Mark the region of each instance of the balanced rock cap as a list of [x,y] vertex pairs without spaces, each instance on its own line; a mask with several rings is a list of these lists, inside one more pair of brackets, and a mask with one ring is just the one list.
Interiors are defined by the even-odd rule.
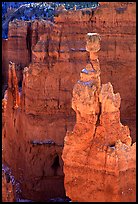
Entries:
[[86,50],[89,52],[94,52],[94,53],[99,51],[100,49],[100,44],[101,38],[99,34],[95,33],[87,33],[86,38]]

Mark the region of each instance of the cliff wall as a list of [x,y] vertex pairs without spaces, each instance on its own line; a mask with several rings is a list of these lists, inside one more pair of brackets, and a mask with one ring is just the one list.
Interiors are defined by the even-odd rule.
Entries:
[[[36,20],[31,22],[17,21],[9,23],[8,56],[9,60],[16,63],[9,70],[9,86],[3,102],[4,127],[3,130],[3,155],[5,160],[13,170],[16,179],[21,181],[22,191],[22,197],[39,201],[46,200],[53,197],[65,196],[64,182],[63,163],[61,156],[64,143],[64,138],[67,131],[72,131],[76,120],[76,116],[74,111],[71,107],[72,92],[74,84],[78,81],[80,72],[89,60],[89,56],[85,49],[86,41],[85,39],[86,33],[99,31],[103,39],[101,50],[100,58],[102,66],[101,73],[103,83],[111,81],[116,89],[121,93],[123,107],[121,105],[121,120],[124,119],[127,124],[133,124],[133,128],[134,134],[131,135],[135,141],[135,125],[134,123],[135,117],[135,59],[135,3],[128,5],[124,13],[118,14],[113,6],[100,8],[96,10],[91,9],[71,11],[63,11],[57,12],[53,22],[41,20]],[[17,69],[19,64],[23,72],[20,74]],[[105,15],[105,29],[101,19]],[[116,19],[120,19],[118,25],[113,23]],[[17,84],[22,80],[22,84],[19,90]],[[123,51],[126,41],[129,46]],[[105,14],[100,15],[100,11],[105,11]],[[131,29],[125,29],[129,25]],[[116,55],[115,49],[119,49]],[[132,113],[127,117],[129,111]],[[112,19],[108,18],[113,14]]]
[[[136,6],[135,2],[126,2],[110,3],[109,2],[102,4],[96,9],[86,9],[69,11],[65,9],[56,13],[54,19],[54,23],[50,22],[36,20],[31,22],[19,21],[9,23],[8,53],[8,59],[20,65],[22,69],[30,63],[42,62],[50,67],[51,66],[61,67],[64,74],[64,79],[61,79],[61,86],[65,87],[69,91],[66,102],[70,104],[72,89],[74,84],[79,78],[79,73],[82,67],[89,58],[85,49],[85,35],[89,32],[98,32],[102,37],[101,52],[99,56],[101,63],[101,73],[102,71],[101,79],[103,83],[110,81],[113,85],[115,90],[120,92],[122,98],[121,105],[121,120],[130,127],[133,139],[135,142],[135,120],[136,112],[135,114],[136,106],[135,100],[136,90],[136,65],[135,61],[136,45]],[[66,67],[68,67],[67,75],[65,76]]]
[[[67,36],[67,40],[69,37],[69,44],[74,43],[73,45],[77,48],[77,46],[85,50],[85,36],[87,32],[96,32],[100,34],[102,38],[101,51],[99,57],[101,64],[101,79],[103,83],[110,81],[113,85],[115,91],[119,91],[121,95],[121,120],[126,124],[132,129],[132,137],[135,142],[135,118],[136,102],[135,98],[136,92],[136,55],[135,57],[136,49],[136,10],[135,4],[134,2],[130,4],[118,2],[119,3],[106,3],[95,10],[77,11],[73,12],[73,11],[64,12],[54,19],[56,23],[63,25],[65,32],[63,32],[63,36]],[[85,66],[82,61],[81,63],[84,67]],[[79,65],[78,71],[81,70]]]
[[3,84],[2,94],[3,96],[5,89],[6,91],[8,80],[8,40],[6,39],[2,39],[2,86]]

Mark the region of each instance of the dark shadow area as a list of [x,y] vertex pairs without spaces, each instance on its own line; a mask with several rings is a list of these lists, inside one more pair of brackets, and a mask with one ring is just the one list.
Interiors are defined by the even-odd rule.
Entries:
[[27,47],[28,51],[28,55],[29,63],[33,62],[32,61],[32,32],[31,23],[28,23],[27,31],[26,42]]
[[57,153],[54,159],[52,166],[51,164],[51,168],[52,168],[54,172],[54,176],[57,176],[57,171],[60,166],[59,159],[59,157]]

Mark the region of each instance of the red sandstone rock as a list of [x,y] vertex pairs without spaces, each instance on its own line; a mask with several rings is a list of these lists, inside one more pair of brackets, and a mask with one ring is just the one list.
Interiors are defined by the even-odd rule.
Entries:
[[[66,195],[70,197],[72,201],[83,202],[120,202],[124,201],[131,202],[136,200],[136,143],[132,144],[132,140],[130,136],[130,132],[128,127],[121,124],[120,119],[120,97],[119,93],[115,94],[113,92],[113,88],[111,83],[103,84],[100,88],[100,92],[97,84],[91,80],[87,81],[87,76],[89,73],[85,72],[86,77],[86,81],[80,81],[74,86],[73,93],[72,106],[77,115],[77,120],[73,131],[66,134],[62,157],[64,162],[64,166],[63,168],[65,176],[64,182],[66,191]],[[89,44],[97,42],[92,40],[95,36],[92,35]]]
[[[79,78],[79,74],[83,66],[85,66],[88,55],[85,48],[85,39],[86,33],[91,32],[91,31],[100,33],[102,38],[101,51],[99,55],[99,58],[101,62],[101,73],[102,71],[101,79],[102,83],[106,83],[109,81],[113,84],[115,91],[119,91],[122,99],[121,108],[121,118],[124,122],[132,127],[131,131],[134,142],[135,140],[135,110],[136,105],[135,101],[136,89],[135,83],[136,69],[135,65],[136,35],[136,6],[135,2],[100,2],[106,4],[106,6],[100,7],[94,11],[91,9],[76,10],[70,11],[63,10],[58,12],[58,14],[54,19],[54,24],[43,20],[35,20],[34,22],[14,21],[9,24],[9,37],[8,58],[9,60],[21,65],[21,67],[28,66],[29,61],[47,64],[49,68],[56,69],[58,68],[61,73],[61,66],[63,71],[68,69],[67,76],[64,75],[64,79],[61,78],[63,85],[70,93],[68,94],[66,104],[71,100],[72,94],[72,89],[75,83]],[[122,9],[120,14],[119,8]]]
[[[16,91],[11,91],[8,97],[7,105],[5,104],[4,114],[5,120],[3,131],[3,156],[13,171],[16,178],[22,181],[22,195],[26,198],[38,201],[44,201],[50,198],[60,196],[65,196],[64,183],[64,175],[62,170],[63,164],[61,156],[64,142],[64,138],[67,130],[72,130],[75,122],[75,114],[71,107],[71,102],[73,86],[79,78],[79,73],[89,60],[89,56],[85,48],[86,43],[85,38],[87,32],[92,32],[100,31],[103,40],[102,42],[100,58],[102,63],[102,82],[112,81],[114,88],[121,93],[123,106],[121,106],[123,113],[123,118],[129,119],[131,114],[131,119],[135,118],[135,54],[135,3],[127,7],[129,8],[122,14],[117,14],[115,8],[111,6],[104,10],[98,9],[94,12],[90,8],[90,14],[87,10],[77,11],[63,11],[54,19],[54,23],[36,20],[31,23],[18,21],[10,23],[9,30],[9,38],[8,59],[14,62],[22,67],[27,66],[24,70],[21,97],[21,102],[17,109],[13,110],[14,104],[14,99],[13,94]],[[55,171],[52,167],[57,153],[59,157],[59,162]],[[86,125],[79,126],[78,134],[83,135]],[[97,97],[94,102],[97,109],[95,114],[99,113]],[[90,117],[87,114],[88,120],[96,122],[96,117]],[[54,141],[56,145],[44,144],[50,140]],[[117,112],[112,118],[119,117],[119,112]],[[77,113],[77,120],[82,120],[82,118]],[[123,128],[125,135],[128,134],[128,130]],[[108,117],[104,116],[104,120],[107,124]],[[91,104],[86,104],[86,108],[91,107]],[[89,71],[89,64],[85,67]],[[128,75],[132,82],[128,82]],[[93,92],[91,92],[91,98],[93,98]],[[86,98],[90,95],[88,91]],[[126,68],[128,72],[126,76]],[[96,131],[94,127],[92,131]],[[85,138],[89,140],[89,136]],[[98,129],[99,133],[102,130]],[[96,95],[96,91],[93,86]]]
[[2,173],[2,202],[15,202],[15,198],[12,184],[9,180],[8,182],[8,175],[6,175],[3,171]]
[[[18,108],[20,103],[20,99],[18,87],[18,82],[15,69],[15,65],[14,63],[10,63],[9,68],[9,72],[8,87],[7,94],[8,102],[13,102],[13,104],[10,104],[10,108],[12,107],[14,109]],[[7,105],[9,105],[8,103]]]
[[7,87],[6,86],[8,82],[8,56],[7,58],[8,54],[8,40],[6,39],[2,39],[2,86],[3,84],[2,90],[2,94],[4,94],[4,92]]
[[30,61],[29,56],[29,49],[27,45],[29,39],[27,39],[27,32],[29,25],[29,23],[24,21],[13,21],[9,23],[8,41],[8,59],[16,64],[20,63],[22,66],[23,67],[29,64]]
[[[41,200],[46,200],[55,197],[64,197],[65,195],[63,181],[64,177],[62,169],[63,163],[61,156],[63,146],[64,136],[67,129],[72,129],[74,118],[70,108],[66,111],[66,107],[60,105],[67,99],[63,94],[58,92],[59,85],[51,84],[51,79],[57,83],[60,82],[55,78],[59,75],[55,75],[51,72],[48,76],[48,68],[41,64],[32,64],[29,68],[25,68],[24,73],[23,85],[21,95],[21,103],[18,103],[18,98],[19,94],[17,88],[17,78],[15,72],[14,66],[9,69],[9,83],[7,104],[4,108],[3,116],[5,117],[3,131],[3,158],[10,166],[17,180],[21,182],[22,196],[26,198],[38,201]],[[55,98],[55,93],[58,95]],[[17,103],[16,109],[14,108]]]

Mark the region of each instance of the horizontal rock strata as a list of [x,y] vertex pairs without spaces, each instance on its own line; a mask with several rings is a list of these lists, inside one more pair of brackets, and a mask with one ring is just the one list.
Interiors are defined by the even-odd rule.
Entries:
[[[99,57],[102,63],[101,74],[102,72],[102,82],[112,81],[115,89],[121,93],[122,100],[121,111],[121,115],[125,121],[130,122],[134,126],[135,114],[135,23],[135,3],[129,5],[122,15],[117,13],[114,6],[108,6],[100,7],[96,10],[90,9],[68,11],[64,10],[56,14],[53,22],[44,20],[24,21],[14,21],[9,24],[8,55],[8,61],[15,63],[14,68],[16,72],[16,77],[14,71],[9,71],[9,82],[11,85],[4,94],[3,104],[3,156],[5,160],[12,169],[17,180],[21,180],[22,194],[23,198],[39,201],[60,196],[65,196],[64,182],[63,163],[61,156],[64,143],[64,138],[67,131],[72,131],[77,117],[74,111],[71,107],[71,103],[73,86],[79,78],[79,74],[83,66],[84,68],[81,74],[82,78],[85,72],[89,73],[87,77],[93,77],[100,86],[99,73],[95,76],[93,70],[91,73],[90,57],[87,52],[85,47],[86,43],[86,33],[99,31],[102,38],[101,53]],[[135,130],[133,126],[134,137],[135,140]],[[98,107],[96,104],[98,115]],[[92,60],[94,65],[94,58]]]
[[[136,71],[135,62],[136,40],[136,10],[135,3],[126,2],[122,3],[121,2],[108,4],[105,1],[103,6],[102,3],[97,9],[93,9],[71,10],[73,11],[65,10],[58,11],[54,18],[54,22],[42,20],[26,21],[14,21],[9,23],[8,53],[8,60],[20,65],[22,69],[31,62],[36,63],[42,63],[47,64],[48,67],[62,67],[63,73],[68,66],[68,71],[70,74],[71,80],[64,72],[65,82],[66,80],[65,86],[72,92],[73,85],[79,78],[79,74],[82,66],[85,66],[85,62],[88,61],[88,55],[85,48],[85,35],[89,32],[99,32],[102,38],[101,49],[99,56],[101,63],[101,73],[102,71],[101,79],[102,83],[106,83],[109,81],[113,84],[115,91],[119,91],[122,99],[121,108],[121,119],[127,124],[131,126],[132,139],[135,141],[135,111],[136,107],[135,100],[136,90],[135,81]],[[121,86],[123,82],[124,86]]]

